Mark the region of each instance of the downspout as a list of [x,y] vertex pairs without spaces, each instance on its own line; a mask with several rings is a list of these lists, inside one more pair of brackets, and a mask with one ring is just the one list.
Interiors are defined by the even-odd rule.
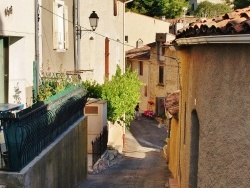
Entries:
[[[122,39],[123,43],[123,73],[125,73],[126,69],[125,64],[126,66],[126,62],[125,49],[125,12],[126,4],[133,1],[134,0],[129,0],[127,1],[125,0],[123,5],[123,41]],[[126,130],[125,130],[126,128],[125,127],[127,126],[123,125],[123,138],[122,136],[123,142],[123,149],[125,146],[125,134]],[[124,119],[126,118],[124,113]]]
[[76,34],[77,36],[76,31],[76,19],[77,5],[76,0],[74,0],[73,5],[73,27],[74,37],[73,35],[74,43],[74,71],[76,71],[77,63],[77,47]]
[[80,5],[79,0],[74,0],[74,25],[73,23],[74,31],[74,71],[75,71],[79,70],[80,56],[80,39],[77,33],[77,28],[79,28],[80,24]]
[[[80,36],[78,35],[76,36],[77,40],[77,61],[76,70],[79,70],[79,66],[81,59],[81,55],[80,40]],[[79,29],[81,29],[80,26],[80,9],[81,11],[80,6],[80,5],[79,1],[81,0],[77,0],[77,27],[78,25]]]
[[38,96],[39,80],[39,48],[39,22],[40,18],[39,11],[38,0],[35,0],[35,17],[34,15],[35,19],[35,60],[33,65],[34,69],[33,76],[33,90],[34,88],[33,95],[33,102],[36,102],[37,94]]

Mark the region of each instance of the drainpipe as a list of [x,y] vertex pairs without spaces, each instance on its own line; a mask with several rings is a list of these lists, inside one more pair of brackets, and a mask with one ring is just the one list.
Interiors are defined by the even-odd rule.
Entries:
[[[126,61],[125,52],[125,10],[126,4],[133,1],[134,0],[129,0],[127,1],[125,0],[123,5],[123,41],[122,39],[123,43],[123,73],[125,73],[126,69],[125,64],[126,66],[126,62],[125,59]],[[123,134],[122,138],[123,142],[123,149],[125,146],[125,130],[126,132],[125,127],[125,125],[123,125]],[[125,113],[124,115],[124,120],[125,118]]]
[[73,5],[73,27],[74,37],[73,35],[74,41],[74,71],[76,70],[77,64],[77,45],[76,36],[77,38],[76,34],[77,36],[76,31],[76,17],[77,7],[77,3],[76,1],[78,0],[74,0]]
[[77,34],[76,30],[77,28],[80,24],[80,5],[79,0],[74,0],[74,26],[73,24],[74,30],[74,69],[75,71],[79,70],[80,56],[80,38]]
[[[77,63],[76,70],[79,70],[79,66],[81,59],[81,52],[80,43],[81,39],[80,41],[80,37],[81,36],[77,35]],[[80,26],[80,9],[81,11],[80,6],[80,0],[77,0],[77,25]]]
[[34,4],[35,12],[35,64],[32,66],[36,66],[34,67],[36,72],[32,73],[36,75],[33,75],[33,86],[34,90],[33,97],[33,102],[35,102],[35,98],[36,100],[38,94],[39,80],[39,23],[40,15],[38,15],[39,13],[38,0],[35,0],[35,6]]

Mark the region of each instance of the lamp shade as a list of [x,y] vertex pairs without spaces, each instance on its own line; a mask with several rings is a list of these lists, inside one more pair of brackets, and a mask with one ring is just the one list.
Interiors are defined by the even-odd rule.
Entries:
[[97,27],[99,18],[97,14],[96,14],[94,10],[90,15],[89,19],[90,23],[90,27],[91,26],[93,31],[95,31],[96,27]]

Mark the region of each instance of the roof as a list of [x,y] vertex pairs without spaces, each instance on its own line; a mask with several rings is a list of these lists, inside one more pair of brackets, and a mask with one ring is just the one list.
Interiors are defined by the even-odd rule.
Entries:
[[149,60],[150,58],[150,51],[151,47],[155,46],[156,44],[157,43],[153,42],[138,48],[136,48],[126,51],[126,58],[132,59],[145,60]]
[[179,30],[177,34],[176,39],[181,38],[186,38],[202,36],[221,35],[229,35],[246,34],[250,34],[250,7],[245,7],[247,8],[237,9],[224,15],[223,16],[212,19],[208,19],[204,21],[197,21],[189,24],[189,27]]
[[143,46],[143,47],[131,49],[131,50],[126,51],[126,58],[133,59],[148,60],[150,59],[150,47],[148,46]]

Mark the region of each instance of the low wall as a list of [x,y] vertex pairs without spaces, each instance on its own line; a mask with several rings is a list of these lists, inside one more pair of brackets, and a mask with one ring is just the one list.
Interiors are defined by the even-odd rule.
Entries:
[[109,122],[108,125],[108,144],[106,145],[111,146],[117,150],[118,150],[119,153],[122,153],[123,147],[124,138],[123,138],[125,131],[124,132],[124,127],[120,125],[117,123],[113,124]]
[[19,172],[6,172],[0,171],[0,185],[7,185],[8,188],[22,188],[53,188],[57,187],[70,188],[77,186],[78,184],[86,178],[87,170],[87,117],[82,117],[77,121],[65,132],[51,144],[41,153],[32,161],[24,168]]

